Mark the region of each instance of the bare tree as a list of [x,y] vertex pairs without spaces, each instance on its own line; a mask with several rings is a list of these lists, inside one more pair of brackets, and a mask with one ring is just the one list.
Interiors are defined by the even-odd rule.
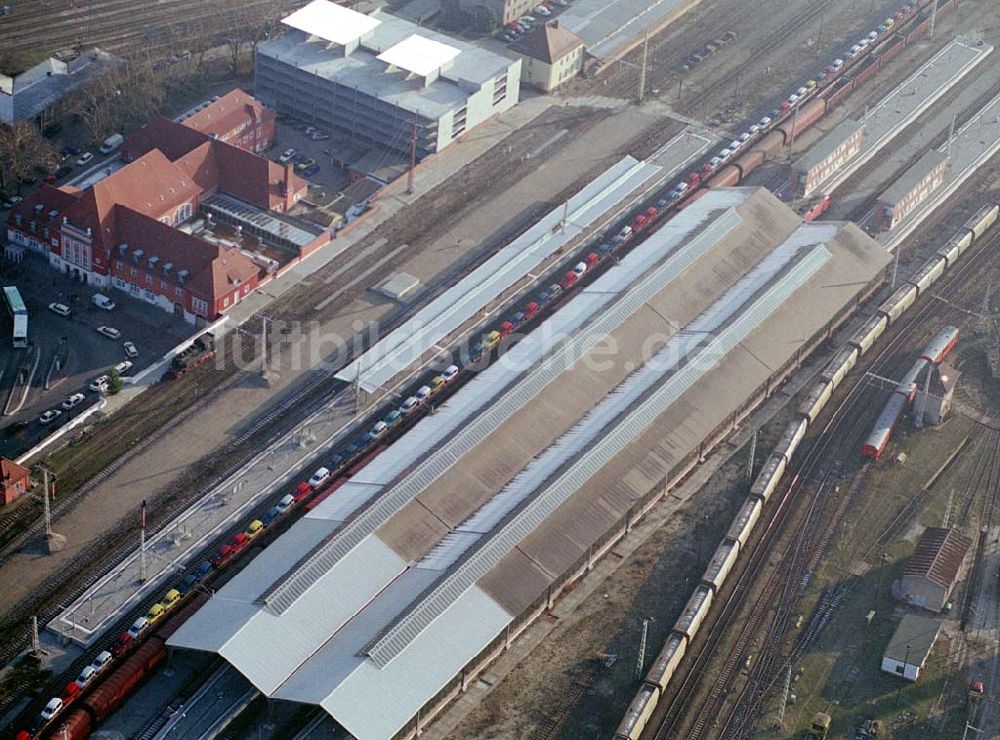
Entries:
[[166,92],[150,58],[142,53],[130,57],[107,73],[95,78],[82,87],[73,95],[70,107],[83,121],[92,139],[97,142],[114,132],[131,130],[140,126],[159,113],[165,102]]
[[0,187],[14,186],[19,193],[21,180],[30,177],[38,170],[45,169],[53,160],[54,152],[49,142],[42,137],[32,122],[27,121],[11,126],[0,124]]
[[[238,76],[248,73],[252,66],[258,44],[270,36],[278,25],[282,13],[269,5],[254,5],[243,2],[234,2],[220,9],[219,25],[223,30],[220,38],[228,48],[230,56],[230,65],[234,75]],[[244,54],[248,45],[249,56]]]

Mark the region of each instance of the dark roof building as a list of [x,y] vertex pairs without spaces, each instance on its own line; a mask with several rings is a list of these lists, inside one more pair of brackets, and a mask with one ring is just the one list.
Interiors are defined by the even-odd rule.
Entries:
[[971,540],[954,529],[935,527],[929,527],[921,534],[914,552],[907,562],[900,584],[900,596],[913,605],[937,612],[944,608],[958,578],[972,544]]
[[893,228],[908,214],[927,198],[943,181],[949,165],[948,155],[936,150],[930,150],[925,154],[877,199],[875,216],[880,227],[886,230]]
[[122,60],[97,48],[78,54],[58,54],[41,62],[33,67],[13,76],[0,73],[0,123],[12,125],[33,119],[43,125],[54,117],[63,99],[89,81],[110,70]]
[[795,162],[791,165],[790,182],[792,192],[803,197],[809,196],[827,179],[860,151],[864,132],[864,124],[845,118],[835,128]]
[[576,75],[582,68],[584,53],[584,41],[556,20],[552,20],[533,29],[507,48],[522,58],[522,82],[549,92],[566,80]]
[[904,678],[910,681],[916,681],[924,667],[941,629],[941,622],[935,619],[908,614],[904,616],[883,655],[882,670]]

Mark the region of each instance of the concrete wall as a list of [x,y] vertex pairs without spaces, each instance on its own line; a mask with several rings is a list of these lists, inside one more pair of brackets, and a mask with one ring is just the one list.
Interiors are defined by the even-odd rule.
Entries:
[[522,81],[545,92],[549,92],[568,80],[573,78],[583,69],[584,47],[580,46],[577,50],[550,65],[540,60],[522,55]]

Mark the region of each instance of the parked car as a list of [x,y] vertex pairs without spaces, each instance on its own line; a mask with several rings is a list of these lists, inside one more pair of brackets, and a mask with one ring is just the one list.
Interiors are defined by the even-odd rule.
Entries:
[[770,125],[772,121],[772,117],[768,116],[764,116],[759,122],[760,128],[765,128]]
[[402,412],[398,409],[393,409],[387,413],[383,421],[389,428],[393,427],[401,421],[403,417]]
[[71,311],[69,307],[64,304],[58,303],[48,303],[48,309],[54,313],[61,316],[65,317],[69,317],[71,315]]
[[47,721],[51,719],[62,710],[64,703],[61,698],[52,698],[46,705],[41,712],[40,716],[43,721]]
[[169,589],[166,593],[160,603],[166,610],[174,606],[181,598],[181,594],[179,590],[175,589]]
[[39,418],[39,422],[44,425],[49,424],[57,419],[63,413],[58,409],[51,409],[44,412]]
[[301,175],[306,177],[310,177],[314,175],[319,172],[320,168],[320,164],[314,164],[301,171]]
[[252,539],[259,535],[264,529],[263,521],[258,520],[254,520],[249,525],[245,533],[248,539]]
[[539,5],[534,8],[534,12],[544,17],[548,17],[552,15],[551,11],[543,5]]
[[161,619],[165,612],[164,607],[159,603],[154,603],[149,609],[145,617],[145,618],[149,624],[154,624]]
[[124,374],[133,367],[133,363],[129,360],[123,360],[113,366],[114,370],[120,375]]
[[281,514],[283,514],[291,508],[295,504],[295,500],[294,496],[290,494],[286,494],[278,503],[276,507]]
[[410,396],[400,405],[400,410],[403,415],[406,415],[412,412],[419,404],[419,400],[414,396]]
[[444,379],[441,375],[437,375],[431,380],[430,385],[432,395],[438,393],[445,387],[446,383]]
[[316,164],[316,160],[308,158],[296,164],[296,170],[301,172],[311,167]]
[[61,403],[63,409],[70,410],[86,400],[83,393],[78,392],[71,395]]
[[85,688],[96,677],[98,672],[91,665],[87,665],[82,670],[75,682],[81,689]]
[[91,664],[92,667],[99,672],[104,670],[111,662],[113,658],[112,654],[109,651],[105,650],[99,653],[94,659]]
[[77,166],[83,166],[89,163],[94,157],[93,153],[88,152],[84,152],[76,161]]
[[442,374],[442,376],[446,382],[450,382],[452,380],[457,376],[459,372],[459,368],[455,365],[449,365]]
[[330,477],[330,470],[325,467],[319,467],[314,473],[308,482],[311,487],[315,488],[321,485]]
[[286,164],[293,159],[297,153],[296,149],[290,148],[282,152],[278,158],[278,162],[282,164]]
[[273,506],[262,515],[261,520],[265,528],[281,517],[282,513],[277,506]]
[[97,332],[108,338],[115,340],[120,339],[121,332],[115,328],[107,326],[101,326],[97,328]]
[[483,339],[483,346],[484,350],[491,350],[498,345],[502,338],[501,334],[498,331],[494,330],[485,335]]
[[133,359],[138,356],[138,352],[133,342],[128,341],[123,344],[124,354],[125,352],[126,357]]
[[110,311],[115,309],[116,305],[111,299],[104,295],[99,293],[97,293],[92,296],[92,304],[97,307],[103,310]]
[[416,397],[420,403],[424,402],[432,395],[432,391],[430,387],[425,384],[418,389],[416,393]]
[[14,195],[3,201],[1,205],[4,209],[8,209],[12,208],[21,202],[23,200],[22,196]]
[[149,626],[149,622],[146,617],[140,617],[135,620],[128,630],[128,634],[131,638],[133,640],[137,639]]
[[108,375],[101,375],[92,381],[89,386],[90,390],[97,392],[106,392],[110,378]]

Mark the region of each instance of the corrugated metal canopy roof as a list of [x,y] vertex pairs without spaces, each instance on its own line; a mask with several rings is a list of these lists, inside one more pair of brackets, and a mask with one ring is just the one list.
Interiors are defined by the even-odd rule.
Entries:
[[[574,240],[609,209],[647,182],[659,171],[659,167],[639,162],[629,155],[569,199],[567,209],[559,205],[536,224],[418,312],[415,316],[377,343],[355,362],[339,371],[336,378],[353,383],[360,373],[360,385],[365,391],[374,392],[419,359],[437,343],[450,334],[551,255]],[[565,215],[566,227],[559,229]]]
[[[481,507],[505,481],[485,482],[481,500],[433,500],[420,493],[408,509],[393,508],[379,530],[362,530],[360,540],[301,586],[301,595],[275,614],[250,600],[258,590],[233,579],[170,642],[222,654],[270,695],[297,701],[317,701],[356,737],[390,736],[531,602],[635,500],[659,480],[765,378],[801,345],[800,332],[816,332],[888,262],[888,256],[855,227],[823,224],[796,231],[797,218],[769,194],[741,189],[711,192],[679,215],[692,223],[688,234],[664,233],[659,251],[642,256],[643,244],[601,278],[618,287],[619,269],[637,270],[637,279],[649,278],[664,258],[696,240],[691,236],[735,206],[741,222],[679,280],[630,313],[627,322],[650,321],[654,306],[671,311],[662,294],[675,292],[682,301],[716,283],[696,310],[706,314],[705,301],[715,301],[754,264],[783,240],[787,251],[821,253],[825,247],[811,248],[833,233],[825,266],[783,302],[762,287],[745,294],[739,305],[751,299],[769,307],[762,314],[711,314],[724,323],[712,341],[728,341],[728,349],[707,366],[688,365],[643,393],[625,410],[609,417],[615,430],[587,443],[578,459],[538,478],[537,490],[559,489],[553,497],[535,495],[502,518],[501,506]],[[502,557],[471,585],[464,585],[397,647],[383,669],[357,653],[411,605],[419,603],[443,574],[459,574],[471,538],[495,540],[498,523],[529,526],[496,553]],[[328,532],[336,533],[340,520],[329,516],[339,491],[256,558],[257,578],[268,586],[284,577],[293,559]],[[406,438],[425,439],[423,423],[379,457],[380,464],[362,472],[372,490],[384,496],[402,482],[440,441],[419,444]],[[587,290],[554,316],[578,329],[614,302],[616,294]],[[490,400],[524,376],[497,363],[460,390]],[[532,346],[537,330],[516,346],[533,367],[544,344]],[[469,424],[457,415],[450,426],[439,426],[440,440],[457,438]],[[789,270],[810,268],[799,255],[788,262],[768,285],[774,288]],[[547,413],[548,391],[525,406],[536,413]],[[581,375],[580,395],[599,393],[600,384]],[[624,324],[618,328],[630,348],[642,335]],[[544,442],[534,435],[522,441],[521,456]],[[303,542],[276,549],[277,544],[301,535]],[[470,462],[482,453],[483,441],[473,454],[462,453]],[[446,404],[430,420],[453,411]],[[673,378],[682,378],[685,389],[674,388]],[[392,461],[394,453],[411,462]],[[688,326],[695,313],[681,319]]]

